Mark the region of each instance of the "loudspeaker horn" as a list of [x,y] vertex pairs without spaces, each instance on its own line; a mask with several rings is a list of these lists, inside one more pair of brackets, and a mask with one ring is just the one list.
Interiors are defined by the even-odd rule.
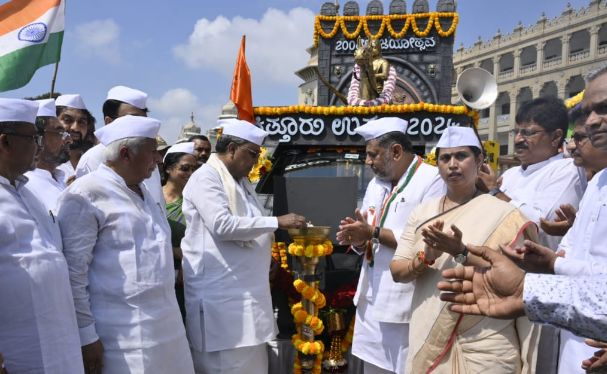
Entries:
[[476,67],[465,69],[458,77],[456,84],[456,89],[463,103],[469,107],[476,110],[481,110],[487,108],[493,104],[497,97],[498,93],[496,80],[493,75],[484,69]]

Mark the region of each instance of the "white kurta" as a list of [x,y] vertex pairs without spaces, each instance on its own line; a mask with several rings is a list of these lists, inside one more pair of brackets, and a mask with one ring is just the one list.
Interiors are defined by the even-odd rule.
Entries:
[[[404,371],[408,344],[408,324],[410,316],[411,301],[415,283],[394,283],[389,267],[395,250],[380,244],[374,251],[374,266],[370,267],[365,257],[354,301],[357,307],[352,353],[361,359],[383,369],[399,373]],[[438,169],[422,162],[404,190],[397,194],[389,208],[383,227],[392,230],[394,237],[398,240],[410,213],[415,207],[428,198],[434,198],[445,195],[445,185],[438,173]],[[384,200],[389,197],[393,190],[392,185],[374,178],[368,185],[361,210],[368,212],[369,223],[373,225],[373,215],[368,211],[372,207],[376,212],[378,224]],[[400,179],[395,191],[404,183],[410,171],[416,164],[416,158]]]
[[[607,275],[607,173],[603,169],[592,178],[580,203],[580,207],[573,226],[564,237],[558,250],[565,250],[565,257],[558,257],[555,263],[555,275],[566,275],[575,277],[580,276]],[[586,345],[583,338],[576,336],[565,330],[561,330],[561,344],[559,366],[559,373],[585,373],[581,368],[581,361],[592,356],[596,349]]]
[[57,373],[78,374],[83,373],[82,359],[67,265],[61,252],[62,242],[58,224],[45,207],[25,185],[27,178],[20,176],[14,188],[7,179],[0,177],[0,204],[2,211],[0,218],[0,351],[4,357],[6,369],[11,373]]
[[57,169],[61,170],[64,174],[64,178],[63,182],[66,186],[69,178],[76,175],[76,171],[72,164],[71,165],[71,161],[68,161],[58,166]]
[[[105,147],[103,144],[99,143],[84,153],[79,161],[74,174],[79,178],[96,170],[104,163],[106,158],[104,154]],[[162,206],[163,211],[166,211],[165,201],[162,189],[160,174],[158,168],[155,168],[150,178],[143,181],[143,183],[151,194],[154,200]]]
[[56,215],[56,205],[60,195],[66,187],[65,181],[65,175],[62,170],[56,169],[52,173],[43,169],[37,168],[31,171],[28,171],[25,175],[29,180],[26,187],[33,192],[43,203],[48,211],[52,211]]
[[[259,345],[274,339],[276,330],[272,307],[268,274],[271,258],[271,235],[278,227],[277,217],[264,217],[258,208],[252,192],[240,181],[235,184],[237,192],[246,204],[246,216],[232,215],[228,207],[228,199],[218,172],[208,164],[204,164],[190,178],[183,192],[184,199],[182,209],[187,221],[186,233],[182,243],[187,327],[190,344],[194,352],[212,352]],[[203,317],[204,331],[200,326]]]
[[68,263],[82,346],[100,339],[104,346],[104,373],[118,373],[128,371],[134,373],[193,373],[193,368],[182,322],[174,291],[174,277],[173,260],[169,226],[161,206],[153,200],[143,184],[139,185],[144,195],[144,199],[127,187],[123,179],[103,163],[95,172],[77,179],[62,195],[58,203],[58,214],[64,245],[64,252]]
[[[522,211],[525,216],[539,225],[541,217],[552,221],[557,217],[555,211],[563,204],[570,204],[577,208],[583,194],[582,183],[578,169],[573,163],[572,159],[565,159],[561,153],[547,160],[530,165],[525,170],[520,166],[509,169],[502,176],[501,190],[513,200],[509,201]],[[540,239],[542,244],[556,250],[562,237],[550,236],[540,230]]]

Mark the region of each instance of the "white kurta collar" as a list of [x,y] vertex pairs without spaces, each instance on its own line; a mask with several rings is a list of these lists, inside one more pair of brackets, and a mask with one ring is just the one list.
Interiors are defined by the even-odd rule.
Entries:
[[63,182],[65,178],[65,173],[61,170],[57,168],[54,169],[52,173],[47,170],[39,168],[34,169],[30,172],[40,177],[52,182],[56,182],[63,183]]
[[533,164],[527,166],[527,168],[523,168],[522,165],[520,169],[522,175],[524,176],[528,176],[541,169],[550,163],[554,161],[562,159],[564,157],[562,153],[558,153],[557,155],[550,157],[550,158],[540,162]]
[[26,176],[22,175],[18,176],[16,179],[15,187],[13,187],[13,186],[8,179],[0,175],[0,184],[3,185],[9,186],[18,190],[24,185],[28,182],[29,179]]

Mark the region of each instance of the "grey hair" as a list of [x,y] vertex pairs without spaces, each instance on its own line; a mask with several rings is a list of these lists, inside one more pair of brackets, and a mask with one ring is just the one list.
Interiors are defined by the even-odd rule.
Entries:
[[120,155],[120,150],[123,148],[128,148],[132,152],[136,154],[140,151],[141,147],[144,145],[145,141],[149,139],[144,137],[128,137],[126,138],[120,139],[108,144],[104,150],[104,154],[106,161],[110,162],[114,162],[118,160]]
[[590,83],[591,82],[600,76],[606,73],[607,73],[607,64],[604,64],[598,68],[591,71],[586,75],[586,83]]

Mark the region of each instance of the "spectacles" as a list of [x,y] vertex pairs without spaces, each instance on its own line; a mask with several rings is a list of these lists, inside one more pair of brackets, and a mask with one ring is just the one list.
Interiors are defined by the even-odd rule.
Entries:
[[42,135],[37,134],[33,135],[29,135],[16,133],[8,132],[0,132],[1,133],[3,133],[7,135],[20,137],[24,138],[28,138],[34,141],[37,146],[41,147],[42,145],[42,139],[43,139]]
[[179,168],[180,171],[185,172],[193,172],[197,170],[198,168],[198,166],[190,165],[180,165]]
[[524,138],[526,139],[531,137],[539,133],[544,132],[546,131],[544,130],[536,130],[518,129],[513,129],[509,132],[515,137],[519,134]]
[[62,140],[66,140],[72,136],[66,131],[45,130],[44,130],[44,133],[48,133],[55,134],[60,136]]
[[588,135],[587,134],[575,133],[572,136],[572,140],[577,144],[579,144],[588,139]]
[[246,151],[250,153],[250,154],[254,159],[258,159],[260,155],[261,152],[260,151],[256,151],[244,146],[240,147],[246,150]]

